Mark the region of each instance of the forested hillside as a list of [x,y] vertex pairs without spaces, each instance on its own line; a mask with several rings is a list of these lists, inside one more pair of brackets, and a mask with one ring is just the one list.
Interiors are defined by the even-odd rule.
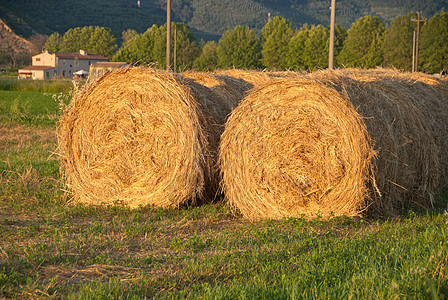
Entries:
[[2,0],[0,3],[0,18],[18,34],[27,38],[36,32],[48,35],[56,31],[62,34],[71,28],[96,25],[110,28],[117,37],[121,37],[121,32],[130,28],[142,32],[154,24],[162,24],[166,20],[159,15],[152,14],[150,10],[139,9],[136,4],[131,3],[129,0],[78,0],[74,1],[66,0]]
[[[119,40],[123,31],[133,29],[141,33],[154,24],[162,25],[165,21],[165,14],[166,0],[141,0],[141,7],[137,7],[137,0],[98,0],[94,1],[84,0],[71,1],[67,0],[2,0],[0,4],[0,16],[19,36],[28,37],[36,33],[50,34],[57,31],[62,34],[70,28],[94,25],[109,27]],[[323,25],[328,26],[330,0],[223,0],[219,1],[209,0],[172,0],[173,19],[188,25],[196,36],[208,40],[218,40],[225,31],[239,25],[249,26],[259,33],[267,21],[269,12],[273,16],[282,16],[290,21],[293,27],[298,30],[303,24]],[[336,22],[347,29],[360,17],[366,15],[378,16],[387,24],[400,15],[406,15],[411,12],[422,11],[423,17],[429,18],[438,12],[448,7],[448,0],[338,0],[336,4],[337,8]]]

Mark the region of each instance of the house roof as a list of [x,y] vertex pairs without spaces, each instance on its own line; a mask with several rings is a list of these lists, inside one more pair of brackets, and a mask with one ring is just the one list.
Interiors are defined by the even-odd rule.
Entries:
[[74,53],[56,52],[50,52],[48,53],[56,55],[56,57],[64,59],[73,59],[77,58],[81,60],[103,60],[108,61],[109,59],[101,55],[97,54],[89,54],[83,55],[79,53]]
[[29,66],[21,69],[19,69],[19,72],[24,71],[42,71],[50,69],[54,69],[54,67],[50,66]]
[[97,62],[91,66],[99,68],[118,68],[127,66],[129,65],[125,62]]

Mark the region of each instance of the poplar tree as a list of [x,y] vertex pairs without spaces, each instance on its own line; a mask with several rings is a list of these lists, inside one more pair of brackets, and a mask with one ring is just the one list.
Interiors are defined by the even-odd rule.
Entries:
[[336,59],[339,65],[350,67],[360,67],[371,68],[380,65],[383,61],[383,53],[382,49],[383,43],[384,26],[379,17],[366,16],[357,20],[348,31],[347,34],[348,34],[343,47]]
[[383,48],[384,54],[384,63],[388,66],[392,66],[401,70],[410,71],[412,66],[413,38],[413,34],[415,25],[411,23],[411,18],[413,15],[407,16],[399,16],[392,22],[391,27],[386,30],[384,36],[384,44]]
[[[167,29],[166,24],[160,27],[155,24],[144,33],[135,36],[122,45],[122,46],[114,56],[112,60],[115,61],[123,61],[132,64],[147,64],[154,63],[155,67],[164,68],[166,59],[166,31]],[[172,28],[176,27],[177,35],[177,66],[181,70],[192,68],[194,60],[198,57],[199,50],[195,42],[195,38],[188,26],[182,23],[173,24],[172,23]],[[174,47],[174,30],[172,30],[172,44]]]
[[194,63],[194,67],[200,71],[212,71],[217,68],[218,64],[217,43],[214,41],[209,41],[202,48],[200,56],[196,59]]
[[236,26],[233,30],[229,30],[224,33],[219,41],[217,50],[218,58],[218,66],[222,68],[254,69],[260,67],[260,46],[258,38],[255,32],[247,27],[240,26]]
[[[289,48],[287,58],[289,69],[295,69],[312,70],[326,68],[328,67],[329,35],[329,29],[321,25],[311,27],[305,26],[302,29],[296,33],[289,43]],[[335,55],[337,55],[340,51],[347,34],[346,30],[336,23],[335,30]]]
[[84,27],[78,27],[70,29],[63,35],[59,50],[61,52],[77,52],[81,49],[85,50],[89,53],[94,53],[102,55],[106,57],[111,57],[116,50],[116,40],[110,28],[95,26],[88,26]]
[[62,36],[58,33],[60,32],[55,32],[49,36],[46,42],[44,47],[45,49],[46,50],[50,52],[59,52],[61,48],[62,40]]
[[419,65],[422,70],[428,73],[437,73],[448,70],[448,14],[442,11],[426,21],[421,29],[420,38],[420,47]]
[[288,20],[277,16],[267,23],[262,30],[260,39],[262,44],[262,64],[269,69],[278,70],[286,69],[288,65],[287,56],[289,43],[294,34],[292,27]]

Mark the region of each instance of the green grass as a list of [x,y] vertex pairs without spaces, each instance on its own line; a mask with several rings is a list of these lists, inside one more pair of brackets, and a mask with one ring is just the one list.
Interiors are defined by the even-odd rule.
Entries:
[[[74,82],[71,80],[31,80],[11,78],[10,76],[0,76],[0,90],[9,91],[27,91],[31,92],[54,93],[66,93],[70,92],[73,87]],[[82,85],[86,82],[82,81],[77,81],[76,84]]]
[[[90,207],[70,204],[70,195],[66,191],[60,177],[57,156],[53,153],[56,149],[55,124],[45,118],[49,115],[59,116],[58,105],[45,95],[21,93],[13,94],[0,92],[0,298],[128,299],[156,298],[161,299],[324,299],[366,298],[383,299],[400,298],[431,299],[446,299],[448,295],[448,214],[441,211],[408,212],[394,219],[342,218],[308,220],[295,218],[278,221],[249,222],[231,212],[225,204],[220,202],[182,210],[171,210],[149,207],[132,210],[122,206]],[[21,118],[10,117],[13,106],[24,107],[22,113],[35,121],[25,122]]]
[[28,126],[32,125],[42,127],[54,127],[57,123],[60,105],[69,101],[70,94],[54,93],[27,92],[13,91],[6,91],[0,90],[0,125],[13,124],[12,126],[19,125],[23,125]]

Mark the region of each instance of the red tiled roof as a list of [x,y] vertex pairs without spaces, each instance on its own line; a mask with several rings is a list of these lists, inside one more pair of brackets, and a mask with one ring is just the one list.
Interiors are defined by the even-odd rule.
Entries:
[[79,53],[73,53],[55,52],[51,53],[51,52],[49,53],[57,55],[56,56],[56,57],[64,59],[73,59],[77,58],[83,60],[103,60],[108,61],[109,59],[101,55],[97,54],[89,54],[83,55]]
[[19,69],[19,73],[21,71],[42,71],[50,69],[51,69],[55,68],[51,66],[29,66],[21,69]]
[[116,68],[123,67],[129,65],[125,62],[97,62],[91,66],[94,66],[92,67],[105,68]]

